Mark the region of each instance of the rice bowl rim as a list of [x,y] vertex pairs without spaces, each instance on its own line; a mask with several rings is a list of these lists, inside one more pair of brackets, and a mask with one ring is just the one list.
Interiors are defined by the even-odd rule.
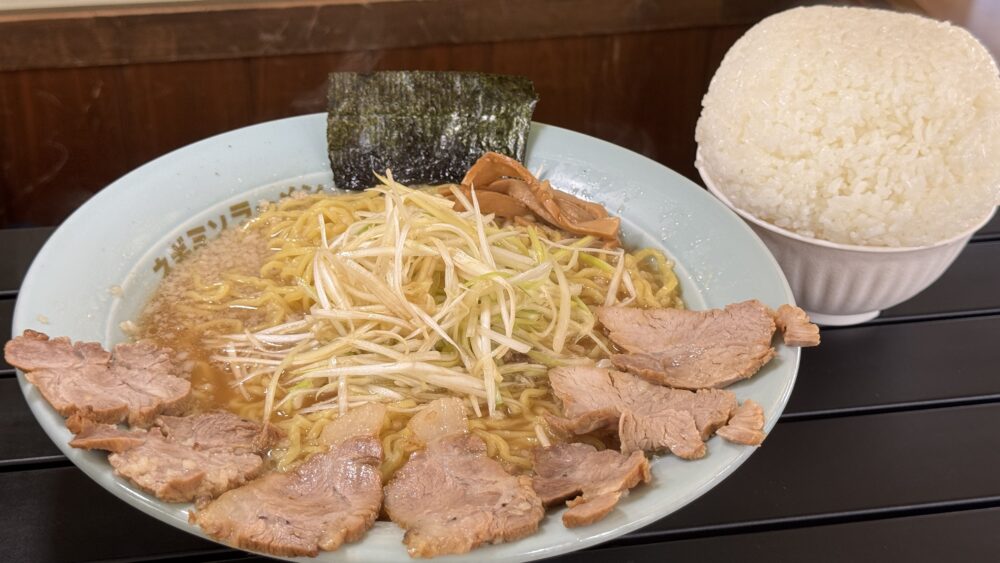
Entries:
[[983,227],[993,218],[997,211],[997,206],[993,206],[984,219],[958,234],[932,244],[917,246],[901,246],[897,247],[881,246],[869,246],[838,243],[819,238],[802,235],[781,227],[759,218],[745,210],[734,205],[730,199],[720,190],[712,179],[699,149],[696,153],[695,166],[707,189],[717,198],[741,217],[755,225],[791,239],[806,243],[838,250],[853,252],[882,254],[917,252],[951,245],[970,236]]

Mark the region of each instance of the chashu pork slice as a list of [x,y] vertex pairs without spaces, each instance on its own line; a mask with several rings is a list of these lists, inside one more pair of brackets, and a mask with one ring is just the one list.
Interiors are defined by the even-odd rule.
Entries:
[[70,445],[75,448],[93,450],[102,450],[110,452],[122,452],[143,445],[148,438],[149,430],[140,428],[128,429],[123,429],[111,424],[96,423],[91,420],[78,415],[74,415],[66,420],[66,426],[75,436]]
[[296,468],[285,473],[273,472],[242,487],[226,492],[203,508],[189,514],[190,521],[197,524],[209,535],[235,547],[261,551],[277,556],[316,556],[319,552],[336,550],[346,542],[358,541],[372,526],[378,515],[382,503],[383,493],[379,468],[382,458],[381,444],[375,435],[359,435],[345,438],[331,446],[328,451],[315,454]]
[[549,372],[549,380],[555,395],[562,402],[565,418],[549,417],[549,422],[555,428],[573,434],[583,434],[602,429],[614,430],[619,427],[621,415],[626,411],[641,415],[652,416],[667,410],[690,412],[701,439],[706,439],[727,422],[737,405],[735,394],[729,391],[710,389],[695,391],[676,389],[653,384],[629,373],[587,366],[553,368]]
[[48,402],[63,416],[79,415],[99,423],[115,424],[126,421],[133,425],[148,425],[160,414],[180,414],[188,407],[191,390],[188,374],[174,361],[170,352],[149,343],[118,344],[112,354],[94,342],[72,342],[65,337],[51,339],[43,333],[27,330],[7,343],[4,349],[6,361],[25,372],[25,377],[36,386]]
[[386,420],[387,410],[385,406],[379,403],[366,403],[349,410],[343,415],[337,417],[328,422],[324,427],[320,436],[320,440],[327,445],[334,446],[352,437],[359,436],[371,436],[378,437]]
[[655,352],[612,355],[612,363],[618,368],[631,372],[657,384],[683,389],[723,388],[736,382],[753,376],[759,369],[773,358],[775,351],[770,346],[757,343],[703,345],[699,343],[683,343]]
[[818,326],[811,322],[806,312],[798,307],[785,304],[779,307],[774,314],[776,326],[783,334],[783,341],[785,345],[799,347],[812,347],[820,344],[820,335]]
[[467,419],[464,400],[456,398],[445,398],[435,400],[419,411],[408,421],[407,427],[418,441],[424,444],[428,444],[439,438],[455,434],[462,434],[468,431]]
[[618,429],[622,454],[645,451],[654,452],[666,449],[682,459],[699,459],[706,454],[707,448],[696,427],[694,418],[689,411],[666,409],[653,414],[642,414],[629,410],[622,413]]
[[747,445],[758,445],[762,443],[765,437],[763,430],[764,424],[764,416],[762,407],[754,401],[748,399],[736,409],[727,424],[717,431],[718,435],[731,442]]
[[655,383],[684,389],[720,388],[752,376],[774,356],[771,342],[776,326],[770,309],[758,301],[752,300],[730,305],[723,309],[700,311],[673,309],[642,309],[627,307],[602,307],[597,310],[597,317],[607,330],[612,341],[629,353],[613,355],[611,359],[617,368],[626,370]]
[[227,412],[212,412],[185,417],[159,417],[151,428],[123,430],[111,425],[95,423],[83,417],[72,417],[67,424],[77,437],[69,443],[74,447],[85,449],[98,449],[110,451],[108,459],[116,474],[131,481],[140,488],[168,502],[204,502],[230,489],[237,487],[262,474],[267,467],[263,455],[278,436],[272,432],[263,432],[261,425]]
[[700,389],[696,391],[677,389],[656,385],[628,373],[611,371],[610,378],[624,405],[633,412],[644,415],[654,415],[666,410],[684,411],[689,412],[702,439],[706,440],[728,421],[732,413],[738,406],[736,395],[731,391],[715,389]]
[[584,434],[601,430],[617,434],[624,453],[641,450],[651,452],[666,450],[685,459],[698,459],[707,453],[703,442],[728,422],[738,405],[735,394],[727,390],[705,389],[694,391],[671,388],[653,384],[632,374],[593,367],[576,366],[555,368],[549,371],[549,380],[555,396],[562,402],[565,417],[547,417],[550,427],[567,434]]
[[565,526],[572,527],[588,525],[605,517],[614,507],[622,496],[627,495],[629,490],[641,483],[650,482],[651,476],[648,461],[640,451],[628,455],[612,450],[599,451],[591,445],[579,443],[564,443],[542,448],[536,448],[533,452],[534,471],[533,488],[545,505],[550,506],[566,500],[569,507],[562,519]]
[[404,541],[411,556],[420,557],[465,553],[483,544],[515,540],[534,533],[544,513],[541,501],[533,490],[530,477],[509,475],[499,463],[486,455],[486,445],[479,437],[468,434],[455,434],[432,441],[424,451],[415,452],[386,487],[385,508],[390,518],[406,530]]
[[785,304],[773,311],[759,301],[749,300],[719,309],[696,311],[673,309],[640,309],[628,307],[602,307],[597,310],[598,318],[607,330],[612,341],[628,353],[614,354],[611,359],[616,367],[636,374],[654,383],[685,389],[721,388],[752,376],[775,355],[771,342],[776,328],[782,331],[785,344],[791,346],[814,346],[819,344],[819,329],[802,309]]
[[482,439],[467,432],[463,405],[460,399],[440,399],[432,402],[413,418],[408,426],[415,436],[426,443],[426,448],[413,454],[385,488],[385,510],[391,519],[406,530],[404,541],[411,556],[420,557],[465,553],[483,544],[515,540],[535,532],[544,513],[541,501],[532,488],[532,479],[527,476],[514,476],[506,472],[501,464],[486,455],[486,446]]

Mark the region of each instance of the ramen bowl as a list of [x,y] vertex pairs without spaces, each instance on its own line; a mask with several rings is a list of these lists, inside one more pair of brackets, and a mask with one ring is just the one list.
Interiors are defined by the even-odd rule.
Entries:
[[[252,217],[260,200],[273,201],[295,188],[334,190],[326,144],[326,114],[315,114],[275,121],[233,131],[184,147],[140,167],[99,192],[60,226],[37,256],[24,281],[14,314],[14,334],[28,329],[111,346],[128,338],[121,325],[135,319],[166,273],[212,236]],[[606,207],[621,218],[624,245],[631,247],[657,247],[673,260],[685,303],[691,309],[715,308],[753,298],[775,308],[794,299],[776,261],[746,224],[693,182],[651,160],[612,144],[564,129],[534,123],[529,137],[525,164],[555,186]],[[691,463],[674,456],[657,456],[651,464],[652,483],[633,490],[606,518],[589,526],[567,529],[560,521],[563,509],[551,510],[537,533],[514,542],[487,546],[449,560],[516,562],[550,557],[606,541],[656,521],[705,494],[739,467],[757,449],[714,439],[709,444],[711,455]],[[91,479],[137,509],[191,534],[205,535],[187,519],[191,505],[164,503],[114,474],[104,453],[70,448],[72,436],[59,414],[20,373],[18,382],[36,419],[60,450]],[[791,392],[799,363],[799,349],[778,345],[776,357],[753,378],[729,386],[739,400],[752,399],[763,407],[768,432],[779,418]],[[411,561],[402,542],[403,530],[391,522],[380,521],[359,541],[320,555],[317,561]]]
[[781,266],[800,307],[807,311],[814,322],[829,326],[843,326],[857,324],[874,319],[885,309],[907,300],[924,290],[940,277],[954,261],[975,232],[984,226],[994,216],[995,208],[979,223],[962,233],[930,245],[910,247],[881,247],[841,244],[801,235],[764,221],[733,204],[713,181],[703,162],[699,158],[696,167],[708,190],[729,208],[743,218],[769,249]]

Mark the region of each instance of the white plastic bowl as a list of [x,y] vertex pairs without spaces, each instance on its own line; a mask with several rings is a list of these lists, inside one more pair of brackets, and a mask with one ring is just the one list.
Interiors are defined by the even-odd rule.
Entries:
[[840,326],[857,324],[876,318],[881,311],[911,298],[929,286],[947,270],[974,233],[987,223],[996,212],[995,208],[977,225],[958,235],[931,245],[912,247],[875,247],[841,244],[800,235],[766,222],[735,206],[715,185],[699,155],[695,164],[708,190],[732,210],[743,218],[763,241],[780,264],[799,305],[808,312],[813,321],[823,325]]

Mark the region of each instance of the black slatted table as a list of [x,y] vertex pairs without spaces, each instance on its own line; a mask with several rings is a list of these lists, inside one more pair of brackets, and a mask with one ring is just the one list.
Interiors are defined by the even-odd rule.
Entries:
[[[804,350],[798,382],[784,415],[760,450],[722,484],[677,513],[609,543],[554,560],[592,562],[727,561],[1000,561],[1000,330],[1000,218],[980,231],[949,271],[928,290],[864,326],[825,329],[822,347]],[[260,561],[264,559],[196,538],[140,513],[94,484],[61,455],[35,422],[20,394],[12,369],[0,361],[0,535],[0,561]],[[9,338],[12,311],[23,274],[52,229],[0,230],[5,259],[0,264],[0,341]]]

